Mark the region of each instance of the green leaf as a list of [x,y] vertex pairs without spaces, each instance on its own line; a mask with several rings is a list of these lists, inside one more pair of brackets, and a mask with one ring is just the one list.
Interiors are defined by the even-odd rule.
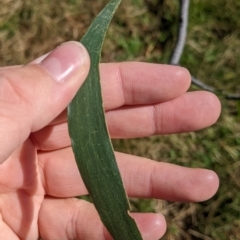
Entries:
[[91,66],[89,74],[86,80],[71,103],[68,108],[68,115],[69,133],[71,138],[73,150],[77,164],[83,180],[87,188],[95,206],[100,216],[102,221],[112,236],[116,240],[143,240],[134,220],[129,216],[129,204],[118,168],[106,125],[102,100],[99,72],[99,64],[101,51],[104,39],[110,22],[121,1],[122,0],[111,0],[93,22],[81,41],[88,51],[90,55],[91,62]]

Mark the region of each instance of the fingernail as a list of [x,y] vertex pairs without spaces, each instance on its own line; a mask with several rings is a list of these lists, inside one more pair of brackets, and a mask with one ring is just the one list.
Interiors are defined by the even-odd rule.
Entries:
[[46,58],[42,60],[40,64],[52,77],[55,81],[60,82],[64,82],[69,79],[73,76],[77,69],[78,70],[81,66],[83,69],[86,64],[88,58],[88,54],[86,50],[81,43],[75,42],[68,42],[61,45],[51,52]]

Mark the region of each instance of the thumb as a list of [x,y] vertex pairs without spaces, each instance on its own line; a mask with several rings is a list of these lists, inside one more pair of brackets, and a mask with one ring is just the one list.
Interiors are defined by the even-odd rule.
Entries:
[[39,58],[41,62],[37,64],[34,62],[23,67],[15,68],[0,69],[0,163],[4,162],[16,148],[20,146],[28,137],[30,133],[38,130],[44,127],[60,114],[66,107],[72,99],[87,76],[90,66],[89,56],[85,48],[80,43],[74,42],[68,42],[60,46],[54,50],[44,59]]

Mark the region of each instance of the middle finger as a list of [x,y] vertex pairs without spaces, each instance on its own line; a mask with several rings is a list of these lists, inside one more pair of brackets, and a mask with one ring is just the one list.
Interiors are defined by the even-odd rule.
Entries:
[[[168,134],[192,131],[195,131],[211,125],[215,122],[219,115],[220,109],[220,105],[218,100],[213,94],[206,92],[201,91],[197,92],[190,92],[170,101],[153,105],[136,106],[121,108],[115,110],[109,111],[105,114],[108,127],[111,138],[132,138],[163,134]],[[61,116],[67,117],[64,112],[55,122],[41,130],[32,134],[32,139],[39,149],[50,151],[70,146],[70,142],[67,123],[62,121]]]

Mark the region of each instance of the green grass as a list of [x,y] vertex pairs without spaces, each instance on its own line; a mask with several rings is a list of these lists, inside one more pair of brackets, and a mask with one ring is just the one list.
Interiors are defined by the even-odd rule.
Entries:
[[[240,101],[228,101],[220,96],[223,110],[219,121],[213,127],[194,133],[138,139],[114,141],[115,148],[122,151],[148,157],[160,161],[164,161],[192,167],[200,167],[212,169],[218,173],[221,183],[218,193],[210,201],[195,204],[171,203],[166,201],[152,200],[132,200],[134,210],[162,212],[166,216],[169,226],[168,231],[163,239],[170,240],[190,239],[219,240],[236,240],[240,238]],[[0,66],[15,64],[23,64],[48,51],[60,43],[69,40],[79,40],[93,18],[107,1],[100,0],[95,2],[73,0],[69,1],[45,0],[32,0],[18,1],[2,0],[0,12]],[[240,7],[240,2],[235,0],[215,0],[211,1],[203,0],[191,0],[189,31],[184,53],[181,64],[189,69],[193,75],[210,85],[222,91],[240,93],[240,21],[239,17]],[[167,63],[176,40],[178,5],[178,0],[167,1],[149,0],[148,5],[142,0],[124,0],[110,28],[104,45],[102,62],[134,60],[141,61]],[[192,90],[198,89],[193,86]]]

